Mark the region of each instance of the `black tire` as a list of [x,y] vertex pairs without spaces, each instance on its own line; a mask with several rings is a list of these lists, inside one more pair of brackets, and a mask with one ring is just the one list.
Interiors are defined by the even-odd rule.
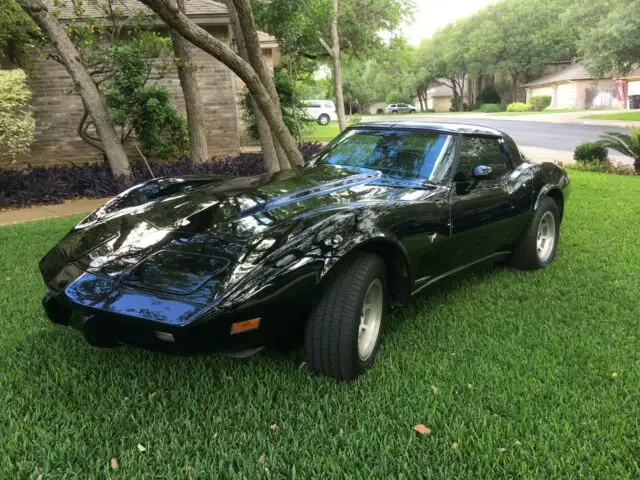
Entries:
[[396,110],[392,110],[391,114],[392,112],[392,114],[396,114],[399,112]]
[[363,303],[370,286],[380,280],[382,287],[382,324],[386,315],[388,302],[385,265],[381,258],[376,255],[363,252],[357,252],[346,259],[326,282],[318,302],[306,323],[304,348],[308,366],[314,373],[343,381],[353,380],[365,371],[373,362],[379,345],[381,328],[378,330],[373,349],[366,360],[361,360],[358,349],[359,328]]
[[[557,204],[554,199],[547,197],[542,199],[527,229],[515,249],[510,262],[512,267],[523,270],[532,270],[544,268],[548,265],[555,259],[560,230],[560,212]],[[552,216],[555,224],[554,241],[550,253],[544,258],[540,258],[537,241],[538,237],[538,230],[542,220],[549,212]]]
[[325,126],[329,124],[330,123],[330,119],[329,115],[325,114],[321,114],[318,118],[317,123],[318,121],[318,124]]

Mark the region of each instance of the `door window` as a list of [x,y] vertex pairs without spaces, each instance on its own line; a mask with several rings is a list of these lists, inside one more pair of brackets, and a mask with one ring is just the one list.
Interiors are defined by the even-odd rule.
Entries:
[[479,165],[484,165],[492,168],[491,179],[498,179],[505,175],[509,169],[509,165],[501,143],[499,139],[494,137],[467,136],[463,136],[460,150],[458,166],[454,177],[454,181],[459,182],[471,181],[471,172],[473,168]]

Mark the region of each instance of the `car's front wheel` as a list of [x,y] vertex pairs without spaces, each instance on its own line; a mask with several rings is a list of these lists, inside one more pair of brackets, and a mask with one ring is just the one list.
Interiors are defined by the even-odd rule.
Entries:
[[515,268],[529,270],[544,268],[555,259],[560,230],[560,212],[557,204],[553,198],[545,197],[540,203],[534,214],[531,222],[515,250],[511,259],[511,263]]
[[330,119],[329,115],[325,114],[323,114],[318,117],[318,123],[321,125],[325,126],[329,124],[330,123]]
[[382,323],[386,315],[387,307],[387,290],[385,265],[381,258],[373,254],[358,252],[345,260],[326,282],[318,302],[307,323],[305,331],[305,354],[310,369],[315,373],[345,381],[351,380],[359,376],[373,363],[379,343]]

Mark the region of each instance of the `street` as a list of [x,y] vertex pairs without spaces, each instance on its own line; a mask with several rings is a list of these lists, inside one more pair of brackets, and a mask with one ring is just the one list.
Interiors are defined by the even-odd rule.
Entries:
[[578,123],[563,123],[557,121],[557,117],[550,115],[547,122],[541,119],[536,121],[524,120],[519,117],[500,118],[487,116],[425,115],[418,114],[409,116],[369,117],[364,117],[363,121],[384,121],[398,119],[427,123],[431,122],[438,123],[460,123],[485,126],[503,131],[512,136],[518,145],[566,152],[573,152],[576,146],[584,141],[596,141],[602,133],[611,131],[626,132],[624,128],[610,126],[592,125],[586,125]]

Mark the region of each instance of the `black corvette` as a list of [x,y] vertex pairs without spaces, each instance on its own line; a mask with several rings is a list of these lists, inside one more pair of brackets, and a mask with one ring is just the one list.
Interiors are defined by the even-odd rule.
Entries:
[[51,321],[80,329],[89,343],[98,346],[132,345],[172,352],[219,351],[246,355],[283,337],[297,328],[304,329],[304,344],[308,365],[315,372],[343,380],[355,378],[372,363],[379,343],[381,324],[390,305],[404,305],[412,296],[442,278],[478,264],[505,261],[520,269],[543,268],[554,259],[569,183],[566,172],[551,163],[533,164],[524,158],[511,138],[499,131],[475,126],[392,122],[357,125],[346,130],[302,169],[252,177],[188,176],[157,179],[126,190],[75,226],[39,263],[49,290],[42,302]]

